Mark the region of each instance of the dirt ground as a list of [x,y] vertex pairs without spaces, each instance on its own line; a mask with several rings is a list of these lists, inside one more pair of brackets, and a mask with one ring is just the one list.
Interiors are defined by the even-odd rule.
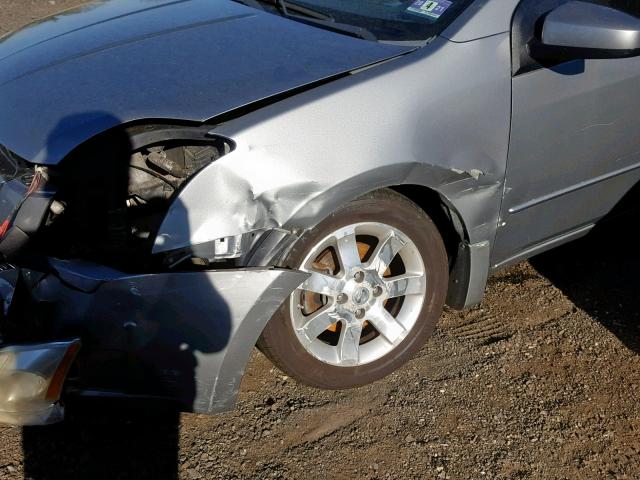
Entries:
[[[103,414],[99,409],[90,419],[83,415],[56,427],[24,429],[0,426],[0,479],[45,478],[140,479],[144,478],[225,479],[256,478],[357,479],[640,479],[640,332],[638,282],[640,259],[628,234],[627,222],[609,225],[586,239],[541,256],[492,277],[484,304],[466,313],[446,311],[437,334],[405,368],[386,379],[368,387],[346,392],[322,392],[298,385],[273,368],[263,356],[256,352],[249,368],[236,411],[211,417],[192,415]],[[81,3],[72,0],[0,0],[0,34],[40,16]]]

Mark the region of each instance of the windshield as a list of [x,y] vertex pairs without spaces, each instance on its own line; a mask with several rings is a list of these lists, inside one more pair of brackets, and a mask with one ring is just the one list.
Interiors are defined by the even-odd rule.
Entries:
[[473,0],[293,0],[294,4],[304,6],[332,17],[337,22],[357,26],[372,32],[377,39],[383,41],[423,41],[440,34]]

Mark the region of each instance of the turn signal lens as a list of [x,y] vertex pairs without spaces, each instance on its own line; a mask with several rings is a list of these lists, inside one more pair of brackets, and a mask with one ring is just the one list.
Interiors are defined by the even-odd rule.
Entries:
[[76,342],[70,346],[53,376],[52,377],[45,398],[51,401],[57,401],[60,397],[64,383],[70,368],[80,349],[80,343]]

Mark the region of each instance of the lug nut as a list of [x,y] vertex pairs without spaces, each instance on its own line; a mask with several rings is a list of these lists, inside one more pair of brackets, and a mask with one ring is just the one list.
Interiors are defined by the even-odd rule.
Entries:
[[365,276],[364,273],[365,272],[359,271],[355,273],[354,278],[356,282],[361,283],[364,279]]
[[383,290],[381,286],[375,286],[373,289],[373,294],[375,297],[379,297],[383,292]]
[[358,309],[355,313],[356,318],[359,320],[363,319],[366,313],[364,309]]
[[348,301],[348,297],[346,294],[342,293],[340,293],[337,297],[337,301],[339,304],[343,304],[347,302]]

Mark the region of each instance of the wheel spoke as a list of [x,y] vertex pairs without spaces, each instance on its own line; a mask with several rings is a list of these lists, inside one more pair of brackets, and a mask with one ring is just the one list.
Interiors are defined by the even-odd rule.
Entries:
[[419,295],[424,293],[424,287],[425,279],[424,275],[410,274],[404,274],[384,281],[388,292],[388,298],[393,298],[411,295]]
[[340,237],[336,237],[336,248],[340,263],[343,270],[362,265],[357,245],[355,230],[352,229]]
[[406,244],[405,241],[393,233],[392,232],[389,236],[382,240],[376,248],[369,262],[369,268],[375,268],[380,276],[384,275],[393,260]]
[[298,331],[303,333],[309,342],[313,342],[315,339],[332,325],[340,321],[340,317],[335,311],[333,307],[328,307],[306,317],[304,324]]
[[389,343],[394,344],[403,334],[405,330],[403,326],[385,309],[382,307],[378,307],[377,309],[371,310],[366,318]]
[[[421,252],[408,236],[395,226],[380,222],[360,221],[325,232],[314,245],[310,244],[299,269],[309,273],[309,277],[288,299],[291,325],[297,341],[309,354],[323,363],[340,367],[352,368],[374,362],[393,354],[416,325],[429,281]],[[366,249],[366,262],[361,256]]]
[[360,323],[349,325],[345,322],[341,336],[338,345],[338,352],[340,363],[343,365],[357,365],[359,360],[359,348],[362,331],[362,324]]
[[336,297],[341,291],[343,286],[341,280],[335,277],[317,272],[311,272],[311,276],[299,287],[302,290],[329,296]]

